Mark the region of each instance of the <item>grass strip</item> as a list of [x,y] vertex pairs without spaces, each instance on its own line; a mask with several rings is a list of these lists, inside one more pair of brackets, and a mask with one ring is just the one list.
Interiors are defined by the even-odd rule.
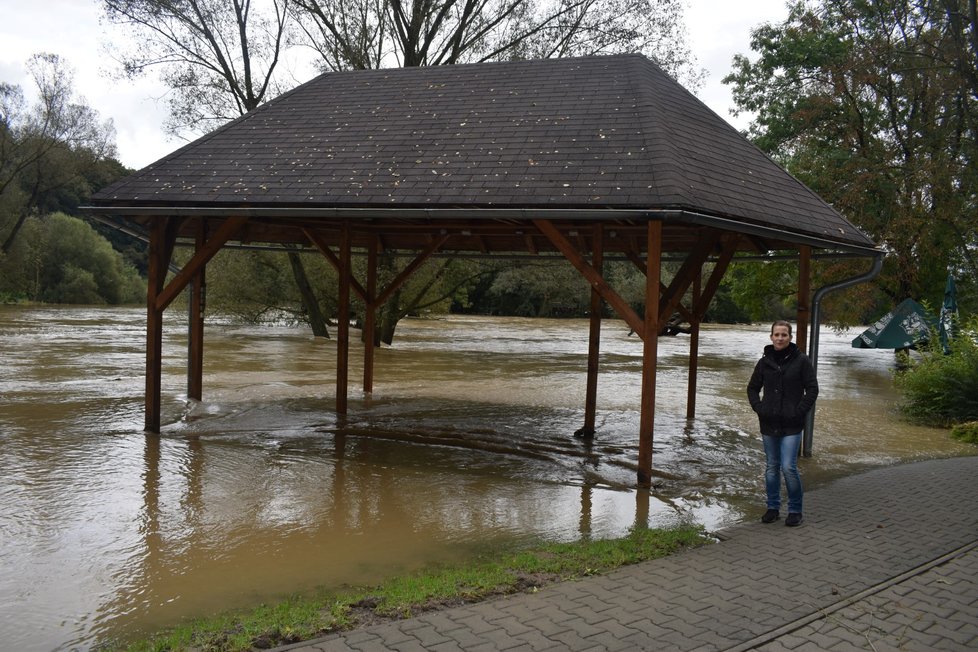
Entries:
[[475,602],[502,595],[537,590],[547,584],[606,573],[622,566],[658,558],[708,542],[701,528],[689,525],[666,529],[633,529],[622,538],[538,545],[528,549],[501,551],[489,558],[483,557],[465,565],[433,568],[416,574],[391,578],[380,585],[319,592],[313,595],[295,595],[273,605],[262,605],[250,611],[233,612],[194,621],[129,645],[113,648],[130,652],[167,652],[190,651],[239,652],[264,649],[311,639],[328,633],[416,615],[421,612]]

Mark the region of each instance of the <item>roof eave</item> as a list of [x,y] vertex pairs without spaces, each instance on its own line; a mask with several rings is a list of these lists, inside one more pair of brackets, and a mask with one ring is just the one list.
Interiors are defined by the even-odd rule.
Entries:
[[167,216],[220,218],[228,216],[293,218],[310,219],[374,219],[395,218],[403,220],[455,220],[459,219],[527,221],[556,218],[573,221],[656,220],[686,225],[699,225],[761,238],[862,255],[869,257],[879,255],[882,251],[876,247],[802,233],[792,232],[772,227],[684,209],[592,208],[469,207],[465,208],[373,207],[267,207],[253,206],[231,207],[171,206],[144,206],[132,205],[98,206],[89,205],[78,208],[85,214],[125,217],[148,217]]

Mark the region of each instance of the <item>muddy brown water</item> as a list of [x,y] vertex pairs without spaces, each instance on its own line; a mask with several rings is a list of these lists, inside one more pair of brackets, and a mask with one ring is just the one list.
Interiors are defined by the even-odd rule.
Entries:
[[[477,317],[406,320],[399,326],[394,346],[377,352],[375,392],[366,399],[359,391],[359,345],[353,344],[349,417],[340,423],[333,413],[335,342],[313,339],[303,328],[238,326],[213,320],[205,333],[204,402],[186,401],[186,316],[171,310],[165,325],[162,437],[143,436],[144,310],[133,308],[1,307],[0,316],[0,636],[4,649],[90,649],[104,642],[129,640],[194,616],[253,605],[323,586],[368,584],[433,563],[468,560],[491,548],[543,539],[560,541],[618,536],[636,524],[657,526],[692,520],[711,530],[760,513],[761,447],[743,387],[766,339],[765,327],[703,327],[696,421],[685,422],[688,337],[660,339],[653,491],[635,489],[642,343],[619,321],[603,324],[597,436],[591,444],[570,435],[582,425],[588,330],[586,321]],[[850,349],[853,333],[838,335],[824,329],[818,370],[821,384],[813,458],[801,460],[807,487],[870,467],[930,457],[974,454],[975,449],[949,440],[946,431],[907,425],[895,415],[896,394],[891,386],[892,352]]]

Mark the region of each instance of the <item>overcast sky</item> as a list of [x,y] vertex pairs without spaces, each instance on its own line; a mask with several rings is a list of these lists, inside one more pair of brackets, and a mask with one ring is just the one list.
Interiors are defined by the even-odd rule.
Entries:
[[[182,145],[181,141],[170,139],[161,130],[166,113],[162,97],[165,91],[151,76],[135,82],[114,82],[105,73],[114,63],[107,59],[103,46],[107,38],[100,23],[98,3],[94,0],[0,0],[0,81],[20,85],[26,93],[33,86],[24,69],[24,62],[33,54],[41,52],[55,53],[66,59],[75,71],[75,89],[104,119],[111,118],[117,131],[118,157],[126,165],[133,168],[144,167]],[[698,96],[718,114],[739,128],[745,127],[745,119],[730,116],[732,103],[729,89],[720,81],[730,70],[732,57],[737,53],[748,54],[750,30],[761,23],[781,21],[787,16],[786,0],[688,0],[686,18],[692,52],[709,75]]]

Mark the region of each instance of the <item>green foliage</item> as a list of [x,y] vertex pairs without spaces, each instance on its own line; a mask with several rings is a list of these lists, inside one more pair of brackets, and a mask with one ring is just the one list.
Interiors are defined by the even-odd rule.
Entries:
[[496,275],[490,290],[494,303],[492,313],[532,317],[546,317],[578,315],[586,314],[589,304],[589,286],[576,270],[564,260],[515,264]]
[[27,67],[34,81],[39,99],[35,105],[29,106],[20,87],[0,82],[0,252],[9,253],[28,217],[58,211],[72,211],[96,189],[121,176],[125,169],[111,158],[114,154],[114,128],[110,121],[102,122],[97,112],[75,97],[71,68],[58,55],[36,54],[28,60]]
[[775,261],[754,261],[731,264],[724,278],[723,285],[728,288],[730,297],[735,305],[747,313],[750,321],[768,321],[774,319],[793,318],[797,304],[798,264],[794,261]]
[[734,298],[729,285],[721,282],[704,316],[704,321],[710,323],[732,324],[737,323],[749,323],[753,321],[748,312],[739,306]]
[[837,306],[852,323],[874,303],[891,303],[909,296],[939,302],[945,276],[950,268],[962,279],[961,296],[976,296],[978,233],[978,121],[978,89],[975,68],[978,28],[965,0],[794,0],[784,23],[764,25],[754,31],[751,48],[759,54],[755,61],[739,55],[726,82],[732,84],[737,107],[758,114],[748,133],[756,143],[892,253],[876,285],[888,300],[862,296],[856,304]]
[[[303,323],[308,319],[286,252],[223,249],[208,263],[206,272],[207,288],[207,304],[210,311],[234,317],[246,322],[257,323],[283,320],[295,323]],[[318,304],[325,315],[335,315],[337,278],[335,271],[322,256],[303,256],[303,265],[315,293]],[[190,257],[191,251],[179,251],[179,261]]]
[[201,650],[238,652],[307,640],[323,633],[355,627],[362,619],[397,618],[446,605],[482,600],[494,596],[530,590],[551,582],[605,573],[625,565],[662,557],[686,548],[706,544],[701,528],[687,526],[667,530],[636,528],[623,538],[558,544],[545,544],[529,550],[495,552],[492,556],[464,566],[436,568],[414,575],[393,578],[379,586],[340,592],[326,592],[310,597],[293,596],[275,605],[262,605],[249,612],[225,614],[198,621],[123,648],[131,652]]
[[965,443],[978,444],[978,420],[954,425],[951,431],[951,437]]
[[931,339],[931,344],[921,352],[919,359],[907,358],[907,366],[895,374],[895,384],[903,395],[902,410],[910,419],[931,425],[946,426],[978,420],[978,344],[975,339],[978,329],[978,318],[971,320],[950,343],[950,354],[945,354],[936,333]]
[[25,221],[17,240],[9,253],[0,258],[0,293],[12,298],[55,303],[93,304],[121,304],[142,302],[145,297],[145,283],[117,251],[86,222],[59,212],[42,218],[30,218]]

